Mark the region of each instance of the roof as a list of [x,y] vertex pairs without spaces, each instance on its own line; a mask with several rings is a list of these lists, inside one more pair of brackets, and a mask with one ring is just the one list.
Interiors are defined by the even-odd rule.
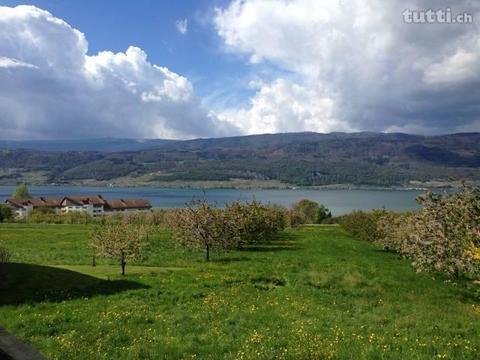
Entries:
[[103,205],[108,210],[144,209],[149,209],[152,207],[149,201],[144,199],[112,199],[108,200],[99,195],[93,196],[66,196],[61,199],[45,198],[41,197],[32,199],[8,199],[6,202],[14,206],[19,207],[31,206],[36,207],[60,207],[71,204],[78,206],[89,205],[99,206]]
[[111,209],[111,210],[132,209],[149,209],[152,207],[149,201],[148,200],[140,199],[112,199],[110,200],[105,200],[105,207]]
[[62,203],[66,201],[68,204],[68,202],[72,203],[76,205],[105,205],[105,201],[101,195],[96,195],[92,196],[66,196],[62,199]]
[[113,210],[122,209],[143,208],[147,209],[152,207],[148,200],[140,199],[104,199],[100,194],[95,196],[65,196],[62,200],[62,204],[64,201],[69,202],[75,205],[102,205]]
[[41,198],[23,199],[7,199],[6,202],[11,204],[17,207],[33,206],[34,207],[61,207],[61,205],[62,199],[52,198],[47,198],[39,197]]

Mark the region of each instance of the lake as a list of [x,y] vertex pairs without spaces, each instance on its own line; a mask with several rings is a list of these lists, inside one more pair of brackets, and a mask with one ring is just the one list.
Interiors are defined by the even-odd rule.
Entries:
[[[390,210],[410,210],[419,209],[415,199],[422,191],[414,190],[332,190],[328,189],[314,190],[300,189],[296,190],[290,189],[267,190],[263,189],[209,189],[205,191],[206,199],[221,206],[235,200],[257,200],[262,202],[288,206],[304,198],[310,199],[324,204],[331,210],[333,215],[341,215],[354,210],[367,210],[383,207]],[[30,193],[35,197],[61,197],[65,195],[93,195],[100,194],[106,198],[144,198],[149,200],[154,207],[161,208],[170,208],[181,207],[194,198],[199,199],[205,197],[202,189],[186,189],[143,187],[128,188],[116,187],[49,186],[29,186]],[[4,202],[13,192],[15,186],[0,186],[0,201]]]

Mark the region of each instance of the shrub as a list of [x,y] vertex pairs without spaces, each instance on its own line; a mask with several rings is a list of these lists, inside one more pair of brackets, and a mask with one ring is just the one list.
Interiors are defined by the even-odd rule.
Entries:
[[120,223],[136,224],[138,225],[147,223],[146,222],[146,214],[138,212],[127,212],[123,213],[119,213],[120,216],[116,217],[114,217],[114,221],[118,219]]
[[156,209],[149,212],[131,212],[114,214],[113,219],[119,222],[123,222],[135,224],[140,224],[148,226],[163,226],[167,225],[168,214],[174,210]]
[[327,223],[331,223],[332,215],[330,211],[327,207],[322,204],[319,204],[319,205],[316,216],[316,223],[318,224]]
[[51,208],[44,207],[40,207],[32,210],[27,216],[26,221],[30,223],[42,223],[65,224],[88,224],[94,222],[94,218],[87,213],[78,211],[74,211],[63,214],[58,214]]
[[287,213],[284,208],[276,206],[267,206],[255,201],[243,203],[239,202],[233,202],[228,205],[225,210],[225,215],[234,227],[233,231],[235,235],[239,240],[239,244],[249,244],[261,242],[269,240],[278,232],[284,229],[286,225],[286,217]]
[[459,193],[446,196],[437,195],[430,192],[423,195],[418,198],[419,203],[423,206],[422,210],[412,218],[412,222],[414,230],[408,238],[402,251],[413,259],[413,264],[419,271],[426,270],[439,271],[453,277],[458,277],[462,275],[478,274],[480,269],[480,198],[478,189],[463,188]]
[[292,227],[294,227],[303,224],[319,224],[323,223],[332,217],[331,212],[324,205],[308,199],[303,199],[293,205],[291,210],[290,217],[291,218],[290,223]]
[[378,219],[377,228],[382,236],[378,241],[386,250],[394,250],[401,254],[407,254],[408,250],[407,247],[409,236],[414,233],[415,229],[414,224],[414,219],[415,213],[409,212],[402,213],[392,212],[387,212]]
[[288,210],[288,220],[289,226],[293,228],[297,227],[306,223],[306,219],[303,213],[293,209]]
[[58,222],[57,215],[53,209],[45,207],[40,207],[34,209],[28,213],[27,218],[27,222],[34,223],[53,223]]
[[68,212],[70,213],[62,214],[57,214],[56,217],[58,223],[69,224],[88,224],[94,222],[94,218],[88,214],[84,212]]
[[14,218],[13,214],[12,209],[9,205],[4,204],[0,204],[0,223],[12,220]]
[[155,209],[148,213],[146,215],[146,222],[148,225],[159,226],[164,226],[167,224],[169,213],[173,211],[172,210],[160,209]]
[[1,247],[0,247],[0,263],[7,263],[10,261],[11,255],[7,248]]
[[361,211],[355,211],[341,217],[340,224],[351,234],[358,239],[370,242],[376,242],[384,238],[384,234],[382,232],[382,228],[378,226],[380,218],[386,214],[386,210],[374,210],[369,212]]
[[296,203],[292,206],[292,210],[293,210],[303,215],[304,218],[306,222],[312,224],[312,223],[316,223],[319,209],[319,206],[317,202],[312,201],[308,199],[303,199]]
[[480,271],[480,199],[478,189],[463,188],[458,193],[444,196],[428,192],[418,197],[417,201],[423,206],[419,212],[398,214],[392,213],[384,214],[378,222],[378,227],[383,236],[380,240],[386,247],[394,249],[404,256],[412,260],[412,265],[419,271],[437,271],[452,277],[458,277],[464,275],[478,275]]
[[333,217],[333,216],[322,221],[322,224],[340,224],[341,218],[340,216]]

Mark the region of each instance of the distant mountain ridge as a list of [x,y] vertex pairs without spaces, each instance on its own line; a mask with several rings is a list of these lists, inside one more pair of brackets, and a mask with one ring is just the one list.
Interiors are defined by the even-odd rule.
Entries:
[[436,136],[425,136],[396,133],[335,133],[325,134],[306,132],[298,133],[270,134],[175,141],[169,140],[102,139],[47,142],[28,142],[29,149],[24,142],[15,142],[15,147],[0,140],[0,183],[7,184],[28,181],[32,183],[102,184],[151,185],[172,182],[197,182],[242,180],[275,181],[300,186],[319,186],[337,184],[347,184],[373,186],[408,186],[413,181],[446,181],[450,177],[480,181],[480,133],[466,133]]
[[97,139],[83,139],[61,140],[27,140],[23,141],[9,140],[0,140],[0,149],[21,149],[32,150],[55,151],[96,151],[105,152],[128,151],[135,151],[153,148],[172,142],[176,140],[152,139],[132,139],[110,138],[99,138]]

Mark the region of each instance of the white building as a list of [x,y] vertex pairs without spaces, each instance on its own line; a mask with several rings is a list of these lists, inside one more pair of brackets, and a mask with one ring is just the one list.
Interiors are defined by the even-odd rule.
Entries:
[[120,212],[145,211],[149,211],[152,207],[148,200],[140,199],[113,199],[109,200],[105,199],[100,195],[94,196],[66,196],[61,199],[49,199],[45,198],[25,199],[9,199],[5,202],[12,207],[17,217],[24,217],[35,208],[51,208],[57,213],[65,214],[71,212],[83,212],[95,217]]
[[56,213],[60,213],[61,209],[61,199],[57,199],[47,198],[39,197],[41,198],[25,199],[9,199],[5,202],[10,205],[14,211],[15,215],[18,217],[24,217],[35,208],[48,208],[53,209]]

